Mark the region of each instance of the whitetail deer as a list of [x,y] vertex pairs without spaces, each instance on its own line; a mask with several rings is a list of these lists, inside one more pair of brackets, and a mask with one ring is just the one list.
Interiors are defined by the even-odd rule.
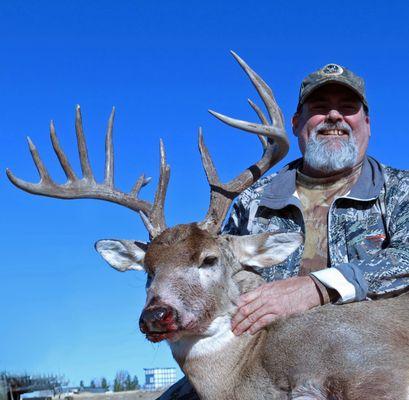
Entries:
[[261,120],[261,124],[238,121],[213,112],[216,117],[233,126],[259,135],[263,148],[262,158],[227,184],[221,183],[200,131],[199,148],[211,191],[210,206],[204,221],[165,228],[164,201],[170,173],[162,141],[160,147],[161,162],[159,182],[153,204],[138,198],[139,190],[149,182],[142,174],[128,195],[114,188],[112,133],[114,113],[109,120],[106,141],[105,183],[96,183],[89,164],[79,108],[76,114],[76,131],[83,178],[77,178],[59,144],[51,123],[51,141],[68,180],[63,186],[52,181],[33,144],[29,141],[30,150],[41,178],[38,185],[22,181],[7,170],[8,178],[19,188],[35,194],[61,198],[90,198],[108,200],[139,212],[152,240],[147,244],[130,240],[101,240],[96,243],[96,248],[108,263],[119,271],[142,270],[147,272],[147,301],[140,318],[140,328],[152,342],[167,340],[177,361],[202,399],[372,399],[395,400],[409,398],[409,295],[392,299],[337,306],[330,305],[319,307],[304,314],[275,320],[269,327],[252,336],[247,334],[237,337],[230,330],[230,320],[236,309],[236,301],[241,294],[261,284],[262,280],[251,267],[267,267],[281,262],[302,243],[302,234],[295,232],[279,232],[240,237],[220,234],[222,223],[234,198],[253,183],[287,153],[288,143],[281,112],[269,87],[242,59],[233,54],[248,75],[266,106],[270,121],[251,100],[251,105]]

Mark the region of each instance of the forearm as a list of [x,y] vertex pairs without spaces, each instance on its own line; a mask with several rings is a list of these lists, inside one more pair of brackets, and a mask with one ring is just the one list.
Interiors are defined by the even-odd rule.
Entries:
[[370,260],[364,260],[357,263],[363,273],[364,278],[368,284],[368,297],[379,297],[396,294],[409,287],[409,243],[404,244],[402,243],[398,246],[390,247],[380,252],[378,256]]
[[343,303],[363,300],[368,297],[379,297],[390,295],[397,294],[409,287],[409,246],[401,242],[398,246],[391,246],[379,252],[373,258],[368,255],[361,255],[361,259],[356,259],[348,263],[338,265],[328,269],[322,270],[312,274],[317,279],[326,287],[337,291],[340,297],[337,302]]

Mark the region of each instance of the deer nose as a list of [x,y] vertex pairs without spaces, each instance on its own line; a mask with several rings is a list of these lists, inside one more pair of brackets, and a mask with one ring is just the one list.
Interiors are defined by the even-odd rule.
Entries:
[[144,333],[167,332],[173,328],[176,321],[176,311],[172,307],[168,306],[155,306],[144,309],[140,317],[139,322],[140,330]]

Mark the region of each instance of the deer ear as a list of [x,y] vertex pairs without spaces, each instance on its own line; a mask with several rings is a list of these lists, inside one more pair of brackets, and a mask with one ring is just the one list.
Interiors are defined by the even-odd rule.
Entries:
[[95,248],[104,259],[114,268],[122,272],[130,270],[144,270],[144,259],[148,244],[130,240],[100,240],[95,243]]
[[273,266],[282,262],[300,246],[303,242],[303,234],[295,232],[276,232],[272,233],[268,232],[262,234],[239,236],[235,236],[229,235],[229,241],[233,244],[232,248],[235,255],[242,265],[258,267],[264,268]]

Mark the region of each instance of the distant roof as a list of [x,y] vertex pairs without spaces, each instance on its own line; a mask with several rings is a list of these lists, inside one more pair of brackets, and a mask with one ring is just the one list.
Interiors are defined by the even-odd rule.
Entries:
[[51,390],[38,390],[40,391],[35,391],[27,393],[21,394],[20,397],[21,399],[26,398],[48,397],[52,397],[54,394],[55,393]]

